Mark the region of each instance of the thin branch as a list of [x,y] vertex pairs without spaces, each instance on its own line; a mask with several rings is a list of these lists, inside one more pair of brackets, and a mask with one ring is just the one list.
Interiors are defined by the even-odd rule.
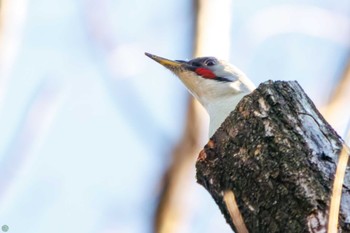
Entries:
[[22,36],[23,28],[27,11],[27,0],[1,0],[0,11],[0,72],[0,108],[1,108],[4,97],[6,93],[8,80],[16,57],[22,40]]
[[329,214],[328,230],[326,231],[329,233],[337,233],[338,231],[338,225],[339,213],[341,197],[342,196],[343,184],[346,170],[349,156],[349,148],[344,144],[343,143],[343,147],[339,156],[339,158],[337,168],[333,185],[332,195]]
[[324,107],[322,112],[325,117],[334,128],[339,132],[343,132],[349,119],[350,113],[349,103],[350,99],[350,59],[349,57],[347,65],[341,78],[337,85],[334,89],[333,94],[330,99],[326,107]]
[[235,226],[237,230],[237,233],[248,233],[248,230],[245,224],[242,216],[239,210],[239,208],[235,197],[233,192],[230,190],[228,190],[224,192],[224,201],[229,212],[232,222]]
[[[341,80],[338,83],[328,104],[325,109],[324,114],[326,119],[339,131],[343,131],[345,123],[349,118],[349,111],[350,87],[350,58],[347,65]],[[329,213],[328,231],[326,232],[333,233],[338,232],[338,219],[344,180],[345,173],[348,161],[349,153],[349,148],[345,143],[350,139],[348,134],[340,154],[337,168],[333,185],[332,195]]]
[[350,138],[350,131],[349,128],[341,151],[339,157],[337,168],[333,185],[332,196],[330,206],[329,216],[328,227],[328,233],[334,233],[338,232],[338,226],[339,212],[343,187],[344,179],[347,166],[350,153],[350,150],[346,143],[349,142]]

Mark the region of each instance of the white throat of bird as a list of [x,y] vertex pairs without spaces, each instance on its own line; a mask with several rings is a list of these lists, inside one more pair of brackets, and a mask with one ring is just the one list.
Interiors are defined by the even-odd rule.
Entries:
[[207,111],[210,117],[209,136],[211,137],[221,125],[223,122],[234,109],[241,99],[255,88],[254,84],[250,81],[242,71],[230,64],[224,61],[211,57],[202,57],[193,59],[189,61],[170,60],[146,53],[146,55],[158,62],[176,74],[190,92],[202,105]]

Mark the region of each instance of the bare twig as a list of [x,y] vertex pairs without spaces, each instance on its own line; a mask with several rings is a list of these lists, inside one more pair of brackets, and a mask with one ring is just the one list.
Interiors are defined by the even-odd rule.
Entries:
[[[350,97],[350,58],[347,65],[345,70],[341,79],[334,90],[329,102],[324,111],[325,118],[332,124],[335,129],[341,132],[345,128],[344,126],[350,115],[350,111],[348,106]],[[329,214],[328,231],[326,232],[333,233],[338,232],[338,220],[339,210],[345,173],[347,166],[349,154],[349,149],[346,144],[349,140],[349,135],[347,135],[345,142],[339,156],[339,159],[333,185],[332,195]]]
[[348,159],[350,154],[350,150],[348,146],[346,144],[350,139],[350,130],[348,133],[347,131],[347,136],[340,153],[334,181],[333,185],[332,196],[330,206],[329,216],[328,227],[328,233],[334,233],[338,232],[338,226],[339,212],[342,193],[345,174],[348,162]]
[[349,100],[350,102],[350,57],[348,63],[344,71],[343,75],[335,88],[329,102],[326,107],[324,107],[322,112],[325,117],[334,128],[336,130],[341,133],[345,128],[350,115]]
[[27,7],[27,0],[1,0],[0,11],[0,76],[0,107],[1,109],[3,99],[6,92],[8,79],[14,62],[19,49],[20,44],[22,39],[22,31],[26,15]]
[[237,233],[248,233],[248,230],[245,224],[242,216],[239,210],[239,208],[235,198],[234,193],[230,190],[228,190],[224,192],[224,200],[227,208],[231,217],[232,221],[235,226],[237,230]]

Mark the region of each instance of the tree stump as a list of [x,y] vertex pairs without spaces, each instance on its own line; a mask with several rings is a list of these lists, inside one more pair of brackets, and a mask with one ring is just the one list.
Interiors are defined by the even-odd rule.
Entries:
[[[287,82],[279,81],[268,81],[263,83],[252,93],[243,98],[236,108],[226,119],[201,152],[196,163],[197,173],[197,181],[207,189],[214,199],[232,229],[236,230],[223,198],[225,192],[229,189],[233,192],[245,224],[250,233],[297,232],[326,232],[327,228],[329,206],[334,176],[339,153],[342,148],[343,141],[325,120],[296,81]],[[348,167],[343,186],[339,222],[339,232],[350,232],[350,177]]]

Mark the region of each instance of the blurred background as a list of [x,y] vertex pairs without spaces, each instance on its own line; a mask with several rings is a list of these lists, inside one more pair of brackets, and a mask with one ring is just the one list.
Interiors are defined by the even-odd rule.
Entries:
[[249,1],[239,0],[167,0],[74,0],[0,0],[0,227],[11,233],[84,232],[89,233],[186,232],[232,232],[208,193],[195,180],[195,159],[207,140],[207,117],[201,108],[192,100],[182,84],[168,71],[144,55],[148,52],[172,59],[189,59],[195,56],[211,55],[227,59],[244,71],[256,85],[267,80],[297,80],[327,119],[342,137],[345,133],[350,117],[350,67],[349,62],[350,40],[350,0],[310,0],[306,1],[270,0]]

